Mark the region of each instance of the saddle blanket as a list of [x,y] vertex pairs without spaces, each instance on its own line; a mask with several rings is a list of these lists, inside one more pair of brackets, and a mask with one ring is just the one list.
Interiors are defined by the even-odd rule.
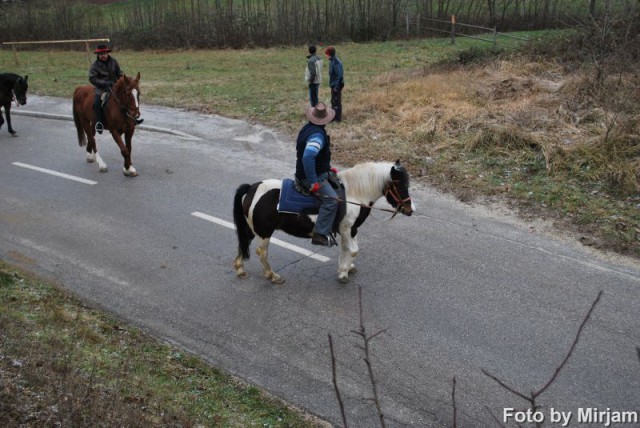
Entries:
[[320,200],[314,196],[306,196],[298,191],[295,186],[294,180],[286,178],[282,180],[282,186],[280,190],[280,196],[277,208],[278,211],[284,213],[299,214],[303,212],[310,213],[317,213],[320,206]]

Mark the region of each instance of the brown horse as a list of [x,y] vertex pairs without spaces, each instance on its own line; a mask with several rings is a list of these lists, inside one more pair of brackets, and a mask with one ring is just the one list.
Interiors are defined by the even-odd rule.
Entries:
[[[108,92],[109,97],[103,111],[103,122],[105,130],[109,130],[113,138],[118,145],[124,159],[123,173],[127,176],[137,176],[138,174],[131,162],[132,140],[136,124],[136,118],[140,117],[139,106],[139,98],[140,90],[138,85],[140,78],[140,72],[134,79],[123,75]],[[73,115],[80,146],[87,145],[87,162],[93,163],[97,161],[101,172],[105,172],[109,169],[98,153],[95,138],[95,117],[93,106],[95,95],[95,88],[90,85],[83,85],[75,89],[73,100]],[[123,133],[125,141],[121,140]]]

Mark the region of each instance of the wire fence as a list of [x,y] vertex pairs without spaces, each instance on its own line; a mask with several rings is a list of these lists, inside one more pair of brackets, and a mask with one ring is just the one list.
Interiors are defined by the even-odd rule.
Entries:
[[499,38],[502,37],[521,40],[527,42],[529,38],[498,32],[496,27],[491,28],[482,26],[461,23],[456,21],[456,15],[451,15],[451,20],[446,20],[427,18],[421,18],[420,14],[412,17],[408,14],[405,17],[405,29],[407,37],[423,35],[427,32],[431,32],[439,34],[445,34],[449,35],[452,44],[455,44],[456,37],[464,37],[484,41],[495,45],[499,44]]

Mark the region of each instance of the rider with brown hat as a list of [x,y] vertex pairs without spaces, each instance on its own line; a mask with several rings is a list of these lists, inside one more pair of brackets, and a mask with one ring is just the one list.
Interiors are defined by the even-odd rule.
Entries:
[[322,102],[318,102],[315,107],[311,107],[306,110],[306,115],[309,121],[300,131],[297,140],[296,148],[297,152],[296,173],[296,178],[312,192],[320,197],[321,204],[312,239],[312,244],[326,246],[337,245],[331,234],[331,230],[334,222],[338,207],[337,194],[328,181],[328,177],[331,170],[331,161],[330,138],[325,129],[325,125],[332,121],[335,115],[335,111],[327,106]]
[[[109,55],[111,49],[105,44],[99,44],[94,52],[97,56],[97,58],[90,67],[89,72],[89,81],[95,88],[94,112],[95,116],[95,129],[100,135],[103,131],[104,127],[102,121],[102,98],[105,93],[109,91],[118,79],[124,74],[119,65],[118,61]],[[137,119],[135,123],[139,124],[143,122],[143,119]]]

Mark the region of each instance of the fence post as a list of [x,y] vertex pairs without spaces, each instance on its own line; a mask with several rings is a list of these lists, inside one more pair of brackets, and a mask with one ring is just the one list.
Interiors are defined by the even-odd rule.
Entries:
[[497,27],[494,26],[493,31],[493,45],[495,46],[497,43]]
[[90,54],[90,52],[89,43],[85,41],[86,57],[88,62],[91,63]]
[[18,58],[17,54],[17,50],[15,45],[12,45],[13,55],[14,55],[14,59],[16,66],[19,66]]
[[451,44],[455,44],[455,28],[456,20],[455,15],[451,15]]
[[406,13],[405,17],[406,25],[406,34],[408,38],[410,34],[409,17],[409,13]]
[[419,14],[417,15],[416,30],[416,35],[419,36],[420,36],[421,32],[421,15]]

